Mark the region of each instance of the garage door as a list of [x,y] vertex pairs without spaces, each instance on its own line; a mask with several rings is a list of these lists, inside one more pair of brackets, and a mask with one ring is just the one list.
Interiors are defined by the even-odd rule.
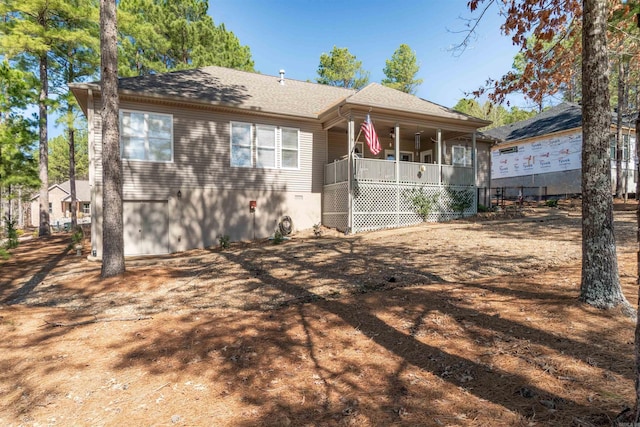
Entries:
[[123,206],[124,238],[124,249],[125,255],[143,255],[164,254],[169,253],[169,228],[168,205],[168,201],[124,201]]

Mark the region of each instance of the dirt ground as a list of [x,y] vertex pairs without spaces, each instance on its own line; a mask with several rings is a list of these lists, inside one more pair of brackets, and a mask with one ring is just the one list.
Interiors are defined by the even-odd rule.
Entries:
[[[82,257],[67,249],[72,238],[67,233],[23,242],[8,260],[0,260],[0,426],[607,426],[633,399],[633,321],[618,311],[601,311],[579,303],[581,245],[579,208],[566,205],[562,209],[526,207],[522,215],[512,213],[347,236],[327,230],[321,238],[302,232],[279,246],[266,242],[234,244],[228,249],[213,248],[155,258],[128,259],[125,277],[100,280],[100,264]],[[615,215],[621,281],[630,303],[637,302],[635,202],[617,206]]]

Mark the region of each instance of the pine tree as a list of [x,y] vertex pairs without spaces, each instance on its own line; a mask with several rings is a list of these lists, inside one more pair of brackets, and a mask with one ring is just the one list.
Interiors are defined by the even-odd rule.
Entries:
[[[11,68],[6,60],[0,64],[0,200],[11,200],[17,197],[21,189],[28,193],[39,185],[36,160],[30,155],[38,139],[34,130],[36,123],[24,115],[24,109],[35,97],[32,80],[36,80],[33,75]],[[0,211],[0,218],[13,221],[11,210],[6,214]]]
[[170,2],[155,0],[122,0],[118,5],[121,24],[119,73],[123,76],[132,76],[181,69],[187,69],[214,65],[254,72],[254,65],[249,47],[241,45],[237,37],[231,32],[227,31],[224,25],[216,26],[212,18],[207,13],[209,3],[205,0],[182,0]]
[[321,84],[355,89],[359,89],[365,86],[369,80],[369,73],[362,70],[362,62],[357,60],[355,56],[351,54],[347,48],[339,48],[334,46],[330,54],[323,53],[320,58],[320,64],[317,71],[319,76],[316,80]]
[[121,161],[119,147],[119,125],[118,115],[119,105],[117,63],[117,33],[116,0],[100,0],[101,80],[102,112],[102,142],[103,146],[102,155],[103,181],[103,221],[102,225],[103,243],[103,254],[101,277],[105,278],[119,275],[125,273],[123,222],[123,189],[122,184]]
[[390,60],[386,60],[386,64],[383,71],[387,78],[382,80],[383,85],[399,90],[406,93],[414,94],[417,88],[423,81],[423,79],[416,79],[415,75],[419,72],[419,67],[415,52],[406,44],[401,44],[399,48],[394,52]]
[[50,234],[48,206],[48,136],[47,132],[48,116],[51,102],[49,92],[52,69],[51,61],[57,57],[56,46],[68,44],[86,45],[92,37],[83,25],[75,25],[88,21],[89,17],[85,13],[90,12],[83,3],[79,3],[75,0],[5,0],[0,5],[0,14],[3,18],[0,22],[0,53],[24,70],[37,71],[39,81],[38,112],[39,140],[39,175],[40,181],[39,208],[39,235],[46,235]]

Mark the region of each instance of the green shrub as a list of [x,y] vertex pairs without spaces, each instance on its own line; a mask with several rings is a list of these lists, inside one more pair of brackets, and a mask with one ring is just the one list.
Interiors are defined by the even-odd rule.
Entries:
[[81,226],[76,226],[76,227],[71,237],[72,237],[72,242],[74,245],[78,244],[82,242],[84,238],[84,232]]
[[280,230],[276,230],[274,234],[273,243],[275,245],[281,244],[284,240],[284,237]]
[[447,188],[447,192],[451,200],[450,206],[454,212],[458,213],[462,216],[464,216],[464,211],[471,207],[474,201],[474,196],[473,192],[465,189],[459,190]]
[[490,212],[490,209],[482,204],[478,204],[477,209],[478,213],[483,213]]
[[218,238],[219,244],[222,249],[228,249],[230,246],[230,237],[227,235],[223,235]]
[[11,219],[6,215],[4,219],[5,225],[5,229],[7,237],[7,240],[5,244],[5,249],[11,249],[15,248],[19,245],[18,236],[18,232],[16,228],[16,220]]
[[427,221],[429,214],[433,212],[437,206],[440,194],[436,193],[432,195],[426,195],[422,188],[414,188],[404,192],[404,196],[413,206],[415,212],[422,217],[423,221]]
[[554,208],[558,206],[558,200],[556,199],[550,199],[545,201],[545,206],[550,207],[554,207]]

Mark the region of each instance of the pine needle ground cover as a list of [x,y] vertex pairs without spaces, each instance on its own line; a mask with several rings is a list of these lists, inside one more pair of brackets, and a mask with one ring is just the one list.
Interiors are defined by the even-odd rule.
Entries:
[[[213,248],[155,258],[129,259],[125,276],[100,281],[100,266],[69,250],[70,233],[22,242],[0,266],[0,425],[16,425],[352,426],[507,426],[608,425],[633,399],[633,321],[617,311],[601,311],[578,303],[581,252],[580,211],[573,206],[525,208],[524,213],[344,236],[325,229],[319,239],[304,231],[278,246],[269,242],[233,243],[227,249]],[[626,204],[615,212],[621,278],[628,301],[636,302],[635,204]]]

